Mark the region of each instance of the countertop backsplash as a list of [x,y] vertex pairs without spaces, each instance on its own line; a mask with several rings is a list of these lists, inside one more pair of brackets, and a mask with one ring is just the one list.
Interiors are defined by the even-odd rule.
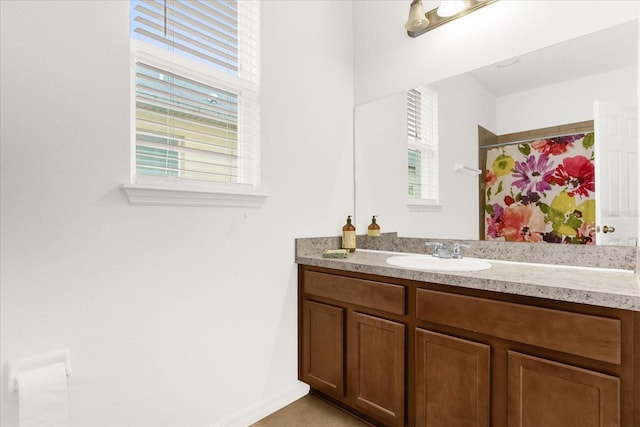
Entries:
[[[503,242],[470,240],[457,240],[399,237],[394,231],[375,237],[364,235],[357,235],[357,249],[362,249],[411,253],[420,253],[431,254],[434,249],[425,245],[426,242],[440,242],[452,248],[456,242],[470,247],[463,249],[463,256],[498,260],[573,266],[607,268],[640,271],[640,251],[638,247],[579,245],[560,244]],[[333,237],[301,238],[296,239],[296,255],[321,253],[325,249],[335,249],[341,247],[341,237],[337,236]]]

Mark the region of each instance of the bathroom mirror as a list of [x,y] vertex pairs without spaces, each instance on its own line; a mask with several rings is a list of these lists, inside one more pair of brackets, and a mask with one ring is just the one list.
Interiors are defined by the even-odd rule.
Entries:
[[[479,181],[485,178],[474,174],[469,170],[481,168],[478,144],[478,126],[498,135],[510,134],[574,123],[594,120],[596,105],[611,104],[623,107],[637,108],[637,32],[638,22],[630,22],[590,34],[473,71],[427,84],[438,92],[439,177],[440,195],[438,205],[409,204],[407,196],[407,154],[406,91],[357,106],[355,110],[355,206],[356,224],[359,230],[366,229],[372,215],[376,215],[383,231],[397,231],[401,236],[476,240],[481,238],[480,201],[484,194],[480,194]],[[632,240],[621,243],[613,239],[611,244],[637,244],[638,226],[637,154],[630,161],[633,170],[629,180],[633,187],[625,198],[631,204],[630,211],[634,216]],[[637,136],[637,113],[633,113],[633,132]],[[597,243],[602,244],[605,239],[596,238]],[[598,167],[607,167],[603,161]]]

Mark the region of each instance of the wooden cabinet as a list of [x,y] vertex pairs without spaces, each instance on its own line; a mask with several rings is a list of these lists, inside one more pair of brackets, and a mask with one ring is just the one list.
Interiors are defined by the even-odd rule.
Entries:
[[[464,342],[469,349],[479,346],[489,348],[491,372],[491,415],[489,425],[496,427],[548,427],[583,426],[604,427],[633,426],[631,416],[621,417],[621,411],[631,412],[632,394],[628,394],[625,403],[621,399],[620,392],[623,382],[626,388],[632,387],[632,378],[626,374],[633,369],[634,358],[629,345],[623,345],[623,334],[632,328],[632,313],[624,311],[566,304],[547,304],[566,307],[576,311],[536,306],[521,302],[501,301],[483,296],[472,296],[421,288],[416,288],[416,316],[418,321],[437,329],[446,330],[448,335],[440,340],[468,337],[477,342]],[[464,374],[472,388],[473,370],[460,365],[456,370],[458,375]],[[421,414],[421,400],[416,402],[417,420],[429,419]],[[466,401],[466,409],[470,411],[474,406],[468,397],[460,401],[460,406]],[[477,426],[487,425],[484,419],[461,425]],[[425,356],[419,345],[416,349],[418,360]],[[456,392],[459,398],[466,396],[461,392]],[[457,374],[448,374],[454,381]]]
[[405,407],[406,327],[403,321],[405,317],[406,295],[404,286],[308,270],[301,271],[300,290],[299,378],[311,386],[313,390],[354,411],[367,420],[388,426],[401,427],[405,425]]
[[375,425],[399,427],[640,427],[640,312],[562,302],[314,267],[300,266],[299,377],[310,385],[313,392],[334,402]]
[[348,357],[349,365],[347,380],[349,385],[349,394],[353,399],[356,407],[388,425],[397,426],[404,426],[404,418],[405,325],[378,317],[352,311],[350,322],[350,337]]
[[553,427],[579,426],[584,427],[607,427],[620,426],[620,379],[615,377],[565,364],[513,352],[508,353],[508,366],[509,426],[518,427],[534,427],[538,426]]
[[416,365],[415,369],[416,415],[416,426],[425,427],[490,427],[490,346],[441,334],[418,328],[416,332]]
[[301,380],[313,387],[337,398],[342,398],[344,394],[344,309],[311,301],[304,301],[302,306],[304,346],[302,348],[301,369]]

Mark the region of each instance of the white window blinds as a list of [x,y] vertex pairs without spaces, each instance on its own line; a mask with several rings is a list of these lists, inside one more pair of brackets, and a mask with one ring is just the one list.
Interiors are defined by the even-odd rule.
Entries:
[[137,182],[156,179],[185,180],[256,186],[259,179],[259,108],[257,100],[259,77],[258,57],[259,13],[257,1],[209,1],[147,0],[131,2],[130,32],[132,41],[135,108],[135,173]]
[[438,101],[437,92],[427,87],[421,87],[407,91],[407,127],[408,149],[408,199],[419,199],[434,203],[438,203],[439,195],[438,150]]

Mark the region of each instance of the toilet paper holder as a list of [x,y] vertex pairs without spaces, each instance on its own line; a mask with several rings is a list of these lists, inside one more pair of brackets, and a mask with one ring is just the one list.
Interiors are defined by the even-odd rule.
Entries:
[[72,371],[71,366],[69,349],[61,349],[30,357],[8,362],[7,367],[7,381],[8,395],[10,400],[17,400],[19,388],[19,382],[18,377],[21,372],[57,363],[64,363],[67,377],[70,376]]

